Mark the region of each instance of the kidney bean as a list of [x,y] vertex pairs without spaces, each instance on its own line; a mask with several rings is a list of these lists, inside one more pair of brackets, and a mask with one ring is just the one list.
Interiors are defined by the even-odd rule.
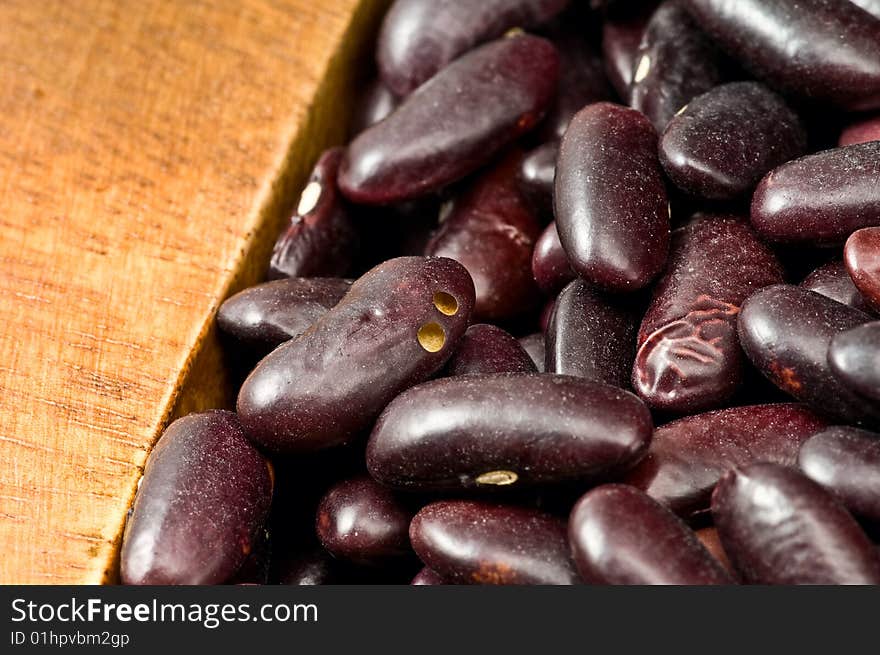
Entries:
[[828,348],[833,335],[871,320],[866,314],[810,291],[789,285],[775,285],[758,292],[745,301],[740,312],[738,331],[742,347],[754,365],[774,384],[794,397],[813,406],[816,411],[847,422],[870,424],[880,424],[880,407],[859,397],[841,384],[832,373],[827,361]]
[[367,446],[367,466],[371,475],[381,483],[400,489],[431,490],[439,491],[476,488],[511,490],[526,486],[588,481],[624,471],[637,462],[648,448],[652,429],[650,412],[634,395],[614,387],[569,376],[522,374],[500,374],[484,376],[465,376],[435,380],[407,390],[391,402],[377,421]]
[[385,118],[400,104],[398,99],[379,78],[373,78],[359,96],[352,120],[351,133],[356,135]]
[[475,324],[468,328],[461,340],[447,367],[448,374],[453,376],[473,374],[486,374],[512,372],[537,373],[537,369],[530,356],[516,338],[500,328],[486,324]]
[[542,229],[541,223],[521,194],[516,180],[521,159],[519,153],[513,153],[477,179],[468,191],[454,201],[450,211],[427,246],[425,254],[456,259],[467,269],[473,279],[476,290],[475,316],[481,319],[493,321],[515,318],[534,309],[540,300],[540,295],[531,271],[532,251]]
[[529,201],[534,209],[542,216],[553,217],[552,200],[556,162],[558,150],[558,142],[554,140],[543,144],[534,149],[525,155],[522,160],[518,179],[520,190]]
[[409,523],[414,513],[389,491],[368,477],[363,476],[338,483],[328,491],[318,506],[316,528],[320,542],[333,556],[365,566],[379,566],[411,555],[408,536]]
[[660,161],[671,180],[686,192],[709,199],[721,200],[732,199],[750,192],[766,173],[777,166],[806,153],[806,133],[800,119],[786,104],[782,97],[757,82],[734,82],[719,86],[693,99],[670,121],[660,140]]
[[570,0],[483,0],[477,3],[467,0],[443,0],[432,2],[421,0],[396,0],[384,18],[378,39],[377,59],[384,83],[399,96],[406,96],[459,56],[479,44],[499,37],[512,28],[530,28],[547,22],[564,9]]
[[842,132],[839,138],[838,145],[844,146],[880,140],[880,115],[875,115],[863,120],[858,121],[847,126]]
[[315,166],[286,229],[277,239],[271,257],[268,274],[270,279],[289,277],[337,277],[347,274],[354,260],[358,247],[358,234],[343,200],[337,189],[337,181],[343,148],[331,148],[322,154]]
[[284,555],[273,560],[273,574],[271,579],[274,584],[293,586],[310,586],[336,584],[342,582],[344,578],[342,570],[343,564],[330,555],[322,546],[316,546],[302,552]]
[[850,3],[837,0],[740,0],[733,2],[726,0],[686,0],[687,6],[701,27],[732,56],[773,87],[817,101],[832,103],[845,110],[865,110],[880,107],[880,22]]
[[556,299],[555,308],[546,331],[546,361],[545,370],[548,372],[575,376],[620,387],[627,387],[633,360],[637,322],[636,314],[629,299],[614,298],[595,290],[582,280],[578,279],[568,284]]
[[880,171],[880,142],[870,142],[825,151],[786,163],[770,172],[759,184],[752,199],[751,218],[756,230],[766,239],[785,242],[808,242],[818,245],[841,243],[854,231],[864,227],[880,225],[880,185],[876,184]]
[[260,529],[257,534],[251,551],[236,573],[231,578],[227,580],[226,584],[237,585],[264,585],[268,583],[270,565],[271,561],[271,542],[268,530]]
[[721,405],[731,397],[740,385],[743,375],[743,363],[736,330],[737,315],[743,300],[757,289],[783,281],[783,270],[773,254],[756,236],[746,222],[732,216],[703,215],[674,232],[669,267],[655,288],[653,300],[644,317],[638,335],[638,349],[632,371],[632,385],[648,406],[672,412],[693,412]]
[[625,477],[624,482],[641,489],[679,515],[687,518],[708,509],[712,490],[723,473],[731,467],[744,465],[757,461],[771,461],[786,465],[795,465],[799,446],[811,436],[827,426],[827,422],[800,404],[769,404],[728,408],[678,419],[655,429],[648,455]]
[[570,557],[565,521],[531,509],[470,501],[442,501],[429,504],[417,513],[410,526],[410,538],[414,549],[422,561],[439,575],[453,584],[519,585],[526,584],[563,585],[578,584],[578,576]]
[[831,370],[838,380],[849,389],[865,398],[880,401],[880,322],[872,321],[837,334],[831,340],[828,352],[828,362]]
[[692,530],[667,508],[633,487],[617,484],[606,484],[587,492],[575,505],[570,516],[568,537],[579,573],[585,582],[594,584],[683,585],[732,584],[733,580],[719,563],[702,545]]
[[[847,240],[844,249],[844,262],[851,278],[869,307],[876,311],[880,311],[880,227],[856,230]],[[880,148],[877,155],[880,156]]]
[[411,582],[411,585],[421,586],[426,585],[443,585],[448,584],[444,578],[428,567],[423,567]]
[[667,258],[669,242],[669,209],[662,174],[657,156],[657,135],[648,120],[637,111],[609,103],[597,103],[584,108],[573,119],[560,145],[555,183],[555,210],[560,239],[574,270],[591,283],[612,291],[628,291],[645,287],[662,270]]
[[655,3],[650,3],[645,7],[641,7],[637,10],[616,12],[608,16],[602,26],[602,53],[606,74],[620,99],[628,104],[630,100],[630,91],[638,50],[647,24],[653,12]]
[[539,123],[555,98],[558,75],[558,56],[555,48],[549,41],[529,35],[516,35],[484,45],[454,62],[411,95],[388,117],[359,134],[348,147],[340,168],[339,187],[348,198],[362,204],[385,204],[425,195],[461,178],[485,164],[499,150]]
[[539,287],[545,294],[552,295],[577,277],[572,268],[560,241],[556,223],[554,222],[546,227],[536,243],[532,257],[532,273]]
[[854,284],[850,275],[842,261],[832,261],[818,268],[802,281],[800,287],[818,293],[831,299],[864,312],[870,311],[863,297]]
[[303,452],[345,443],[367,428],[388,402],[406,388],[427,378],[443,366],[468,325],[474,302],[473,283],[463,266],[447,258],[403,257],[380,264],[354,283],[345,298],[297,339],[283,344],[263,360],[244,382],[238,397],[238,412],[250,440],[272,452]]
[[699,29],[684,7],[682,0],[669,0],[660,5],[646,25],[635,58],[629,101],[630,106],[646,115],[660,134],[671,119],[695,97],[710,90],[722,81],[722,62],[720,53],[709,38]]
[[816,434],[802,445],[798,458],[800,469],[810,478],[830,491],[857,517],[876,528],[880,526],[880,434],[846,426],[835,426]]
[[350,288],[351,282],[340,278],[287,278],[269,282],[245,289],[226,300],[220,307],[217,314],[217,322],[220,329],[242,343],[267,353],[280,344],[302,334],[316,321],[340,301]]
[[227,411],[216,410],[186,416],[175,421],[167,428],[148,458],[123,538],[120,571],[123,584],[220,584],[233,577],[258,543],[272,498],[272,479],[269,463],[245,440],[237,415]]
[[735,581],[739,579],[722,545],[716,527],[705,527],[695,531],[696,537],[707,551],[719,562],[724,569]]
[[544,335],[541,333],[536,333],[520,338],[519,342],[531,358],[539,372],[544,372],[545,356],[545,346]]
[[880,584],[880,554],[849,513],[820,486],[794,469],[771,463],[757,463],[746,467],[733,469],[722,477],[713,495],[712,513],[724,547],[735,567],[747,582],[761,584]]

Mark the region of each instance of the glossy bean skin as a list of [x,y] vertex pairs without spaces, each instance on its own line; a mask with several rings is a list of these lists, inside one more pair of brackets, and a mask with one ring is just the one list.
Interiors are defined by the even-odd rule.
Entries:
[[454,584],[515,585],[541,584],[546,585],[570,585],[579,583],[578,575],[570,556],[565,521],[531,509],[470,501],[442,501],[429,504],[417,513],[410,526],[410,538],[414,549],[422,561],[439,575]]
[[569,539],[578,571],[585,582],[593,584],[628,585],[698,585],[733,584],[732,579],[717,560],[704,548],[692,530],[668,509],[641,491],[627,485],[606,484],[587,492],[574,506],[569,521]]
[[765,462],[733,469],[723,476],[713,494],[712,514],[726,552],[734,566],[746,582],[756,584],[880,584],[880,554],[853,518],[830,493],[795,469]]
[[374,78],[368,84],[363,92],[359,95],[352,120],[351,133],[355,135],[385,118],[398,106],[399,100],[395,94],[378,78]]
[[753,295],[743,304],[738,323],[740,342],[747,356],[760,372],[782,390],[825,415],[856,424],[880,424],[880,407],[860,397],[841,384],[832,373],[826,357],[833,335],[869,321],[870,317],[860,311],[833,301],[814,292],[788,285],[775,285],[764,289]]
[[448,584],[444,578],[428,567],[423,567],[411,582],[411,585],[419,586],[434,585],[443,585]]
[[389,260],[372,269],[354,283],[345,298],[300,337],[282,345],[260,362],[241,387],[236,406],[249,439],[269,451],[283,453],[312,451],[346,443],[369,426],[385,405],[405,388],[423,381],[443,366],[466,329],[474,304],[473,284],[466,270],[458,263],[445,258],[406,257]]
[[235,413],[215,410],[181,417],[168,427],[149,456],[125,531],[121,555],[120,574],[123,583],[145,585],[219,584],[227,581],[237,572],[259,541],[272,498],[272,480],[269,462],[247,442]]
[[653,12],[653,7],[632,12],[618,12],[614,15],[609,15],[602,25],[602,52],[606,75],[620,98],[625,104],[630,102],[630,91],[638,50],[647,24]]
[[477,48],[451,64],[411,95],[387,118],[364,131],[349,144],[340,167],[339,188],[350,200],[363,204],[385,204],[415,198],[439,189],[469,174],[490,160],[496,152],[538,124],[555,99],[558,76],[558,54],[552,43],[538,37],[523,34],[498,40]]
[[737,334],[737,318],[741,303],[756,290],[783,281],[783,270],[771,250],[760,241],[745,221],[733,216],[702,215],[674,232],[669,266],[655,288],[653,299],[639,327],[637,352],[632,370],[632,386],[649,406],[669,412],[695,412],[719,406],[730,398],[739,387],[743,376],[743,361]]
[[577,277],[569,262],[568,257],[560,241],[556,223],[552,222],[544,230],[535,245],[532,257],[532,270],[533,276],[541,291],[548,295],[556,293]]
[[465,0],[438,0],[432,3],[421,0],[396,0],[385,16],[378,39],[377,60],[383,81],[397,96],[405,97],[459,56],[481,43],[498,38],[512,28],[528,28],[545,23],[565,8],[570,0],[486,0],[476,3]]
[[522,346],[529,355],[539,372],[545,372],[545,341],[543,333],[535,333],[519,339],[519,341]]
[[414,513],[388,490],[365,475],[335,484],[320,501],[317,512],[316,527],[318,537],[322,545],[334,556],[363,566],[379,566],[411,555],[408,534],[409,523]]
[[300,335],[344,297],[352,283],[348,280],[337,278],[285,278],[268,282],[248,288],[230,297],[220,306],[217,316],[218,327],[241,343],[267,353],[282,343]]
[[837,334],[831,340],[828,352],[828,362],[832,372],[841,383],[854,392],[868,399],[880,402],[880,322],[872,321]]
[[367,466],[371,475],[383,484],[398,489],[445,491],[478,488],[508,491],[530,486],[584,481],[622,472],[637,462],[648,448],[653,428],[649,411],[634,395],[617,388],[569,376],[522,374],[498,374],[485,376],[464,376],[431,381],[406,391],[391,402],[376,423],[367,446]]
[[826,421],[801,404],[771,404],[728,408],[678,419],[656,429],[647,455],[622,481],[644,491],[682,517],[687,518],[708,510],[713,489],[725,470],[757,461],[771,461],[786,465],[795,465],[800,445],[814,434],[828,426]]
[[359,244],[358,234],[347,207],[337,187],[340,164],[343,156],[343,148],[331,148],[323,153],[317,162],[301,195],[287,227],[278,238],[274,246],[270,261],[268,275],[269,279],[289,277],[338,277],[346,275],[352,266]]
[[831,245],[844,242],[851,233],[861,228],[880,225],[880,187],[876,183],[880,170],[880,141],[837,148],[804,157],[779,166],[765,176],[756,189],[751,203],[751,220],[757,231],[767,240],[794,243],[808,242],[817,245]]
[[534,209],[542,215],[552,219],[552,199],[557,155],[558,151],[558,142],[554,140],[543,144],[532,150],[523,157],[518,180],[521,191],[531,203]]
[[870,308],[880,313],[880,227],[861,229],[855,232],[847,239],[844,249],[844,262],[853,282]]
[[721,55],[712,42],[699,28],[684,7],[684,0],[670,0],[661,4],[651,17],[645,28],[635,57],[629,102],[630,106],[646,115],[659,133],[663,132],[670,120],[694,98],[708,91],[722,82],[723,76]]
[[541,222],[520,192],[517,180],[520,161],[520,153],[513,153],[479,177],[469,189],[453,201],[451,209],[426,247],[426,254],[452,258],[462,264],[470,273],[476,289],[475,316],[479,319],[493,322],[512,318],[529,312],[538,306],[540,295],[531,271],[532,250],[542,231]]
[[537,373],[537,369],[530,356],[516,338],[500,328],[487,324],[474,324],[467,329],[447,366],[447,373],[452,376],[478,374],[509,373]]
[[842,132],[838,142],[838,146],[844,146],[880,140],[880,115],[875,115],[847,126]]
[[858,518],[875,527],[880,527],[880,434],[846,426],[833,426],[811,437],[801,448],[797,462],[804,474],[830,491]]
[[576,279],[567,285],[559,294],[545,334],[546,344],[546,363],[545,368],[546,372],[575,376],[623,388],[627,388],[635,351],[634,347],[637,328],[637,315],[632,303],[627,299],[616,298],[595,290],[582,280]]
[[870,311],[863,297],[856,287],[843,261],[832,261],[818,268],[805,278],[799,286],[805,289],[818,293],[831,299],[864,312]]
[[760,83],[752,82],[734,82],[716,87],[690,101],[668,124],[660,139],[660,161],[671,180],[684,191],[707,199],[729,200],[750,192],[766,173],[776,167],[806,153],[806,132],[799,118],[788,106],[783,98]]
[[657,155],[657,135],[649,121],[637,111],[609,103],[596,103],[581,110],[572,120],[560,145],[555,182],[555,214],[561,242],[575,271],[586,280],[609,291],[632,291],[646,286],[659,274],[666,262],[669,245],[669,210],[663,178]]
[[867,110],[880,106],[880,22],[851,3],[834,0],[736,0],[686,0],[687,6],[701,27],[711,36],[735,59],[741,62],[757,76],[775,88],[823,103],[830,103],[847,110]]

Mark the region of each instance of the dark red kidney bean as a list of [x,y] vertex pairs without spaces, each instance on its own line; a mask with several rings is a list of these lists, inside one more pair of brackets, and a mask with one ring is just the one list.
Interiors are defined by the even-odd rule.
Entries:
[[242,385],[236,405],[248,438],[268,451],[289,453],[311,451],[347,443],[370,425],[389,401],[406,388],[428,378],[445,364],[468,325],[474,302],[473,284],[465,268],[447,258],[404,257],[383,262],[356,281],[344,299],[297,339],[285,343],[262,360]]
[[880,115],[875,115],[849,125],[843,130],[839,138],[838,146],[844,146],[880,140]]
[[545,370],[549,373],[571,375],[624,388],[628,386],[635,348],[635,338],[638,318],[629,299],[609,296],[592,288],[584,280],[577,279],[568,284],[557,297],[554,310],[545,334],[546,344],[546,361]]
[[425,2],[421,0],[396,0],[385,16],[378,39],[377,59],[382,78],[387,86],[399,96],[406,96],[459,56],[481,43],[498,38],[512,28],[530,28],[547,22],[563,10],[570,0],[484,0],[478,3],[467,0],[446,0],[439,2]]
[[268,352],[282,343],[303,333],[316,321],[340,301],[350,288],[351,282],[340,278],[288,278],[272,281],[248,288],[232,296],[221,305],[216,316],[219,328],[242,343]]
[[645,28],[635,57],[629,101],[630,106],[646,115],[659,133],[663,131],[672,117],[697,96],[710,90],[722,81],[722,57],[710,39],[700,30],[684,7],[682,0],[670,0],[661,4],[651,17]]
[[716,527],[705,527],[695,531],[696,537],[707,551],[719,562],[724,569],[734,580],[738,580],[738,575],[734,570],[732,565],[722,545]]
[[705,198],[716,200],[733,199],[751,191],[768,171],[806,152],[806,133],[800,120],[779,95],[758,82],[734,82],[719,86],[691,100],[668,124],[660,140],[660,161],[671,180],[684,191]]
[[818,245],[843,243],[853,231],[866,227],[880,225],[880,186],[876,183],[880,172],[880,142],[870,142],[825,151],[789,162],[773,170],[759,184],[752,199],[751,219],[758,232],[766,239],[783,242],[806,242]]
[[438,379],[412,388],[395,398],[380,416],[367,444],[367,467],[373,478],[393,488],[421,490],[453,490],[475,488],[511,490],[526,486],[585,481],[622,472],[637,462],[648,448],[653,425],[649,410],[632,394],[617,388],[569,376],[522,374],[499,374]]
[[666,263],[669,243],[669,210],[663,178],[657,155],[657,135],[650,123],[640,112],[610,103],[596,103],[581,110],[573,119],[560,145],[555,182],[555,213],[561,242],[575,271],[591,283],[612,291],[629,291],[644,287],[654,279]]
[[545,119],[541,131],[542,136],[548,140],[556,140],[562,137],[572,117],[581,109],[588,104],[612,99],[612,91],[604,72],[602,60],[591,44],[580,24],[575,22],[550,37],[560,53],[560,72],[558,94],[554,105]]
[[558,142],[554,140],[543,144],[534,149],[525,155],[522,160],[518,180],[520,188],[535,210],[543,216],[553,217],[552,198],[558,147]]
[[302,193],[287,228],[278,238],[274,246],[269,265],[268,278],[273,279],[288,277],[339,277],[348,273],[357,253],[359,238],[346,206],[337,188],[337,181],[343,153],[343,148],[331,148],[323,153],[316,164]]
[[733,584],[733,580],[719,563],[702,545],[692,530],[668,509],[641,491],[630,486],[618,484],[606,484],[587,492],[574,506],[569,521],[568,536],[579,573],[585,582],[593,584],[628,585],[696,585]]
[[655,8],[651,4],[636,11],[617,12],[606,19],[602,26],[602,52],[606,75],[620,98],[627,104],[630,100],[630,90],[637,54],[645,28]]
[[774,384],[795,398],[808,404],[821,413],[847,422],[872,425],[880,424],[880,406],[867,401],[845,387],[833,375],[827,360],[829,344],[835,334],[869,321],[869,316],[857,310],[810,291],[789,285],[775,285],[758,292],[745,301],[740,312],[738,330],[741,345],[752,363]]
[[411,582],[411,585],[419,586],[428,585],[444,585],[448,584],[444,578],[428,567],[423,567]]
[[461,340],[447,367],[448,374],[452,376],[475,374],[486,374],[511,372],[530,373],[537,373],[537,369],[530,356],[516,338],[500,328],[487,324],[475,324],[468,328]]
[[545,342],[543,333],[535,333],[521,338],[520,337],[519,341],[534,363],[539,372],[544,372],[545,356]]
[[856,393],[873,400],[880,401],[880,322],[872,321],[837,334],[831,340],[828,352],[828,362],[832,372],[842,384]]
[[673,233],[670,263],[655,289],[653,299],[642,321],[638,336],[638,349],[632,371],[632,385],[649,406],[671,412],[693,412],[719,406],[730,398],[740,386],[743,376],[743,360],[737,336],[737,318],[742,302],[757,289],[783,281],[783,270],[772,251],[760,241],[745,221],[732,216],[703,215]]
[[772,404],[734,407],[686,417],[656,428],[647,456],[625,477],[624,482],[639,488],[683,517],[689,517],[708,509],[712,490],[723,473],[731,467],[758,461],[772,461],[786,465],[794,465],[800,445],[811,436],[827,426],[827,422],[801,404]]
[[[854,284],[868,305],[875,311],[880,311],[880,227],[861,229],[855,232],[847,239],[844,249],[844,263]],[[880,211],[880,197],[878,197],[878,211]]]
[[869,309],[863,297],[854,284],[850,275],[842,261],[832,261],[820,267],[814,271],[801,282],[800,286],[805,289],[813,291],[845,305],[867,312]]
[[520,34],[489,43],[456,60],[410,96],[387,118],[364,131],[349,144],[340,168],[339,187],[349,199],[362,204],[385,204],[418,197],[436,190],[469,174],[490,160],[495,153],[539,123],[555,98],[558,75],[558,55],[552,43],[538,37]]
[[552,222],[546,227],[536,243],[532,257],[532,271],[534,278],[542,292],[548,295],[553,295],[577,277],[569,262],[568,257],[560,241],[556,223]]
[[409,523],[414,513],[388,490],[366,476],[339,482],[331,488],[319,503],[316,522],[317,535],[322,545],[334,556],[360,565],[379,566],[411,555],[408,536]]
[[874,526],[880,526],[880,434],[845,426],[834,426],[813,436],[802,446],[798,458],[799,468],[810,478],[830,491],[857,517]]
[[848,0],[857,5],[869,13],[878,18],[880,18],[880,0]]
[[496,321],[514,318],[533,310],[540,302],[540,294],[532,275],[531,264],[532,251],[542,229],[541,223],[520,192],[517,179],[521,157],[519,153],[513,153],[479,177],[465,193],[454,200],[450,211],[426,247],[426,254],[453,258],[467,269],[473,279],[476,291],[475,317],[483,320]]
[[454,584],[513,585],[539,584],[548,585],[579,584],[578,576],[570,556],[565,521],[531,509],[470,501],[442,501],[429,504],[417,513],[410,526],[410,538],[414,549],[422,561],[443,578]]
[[236,573],[258,543],[272,498],[272,478],[269,462],[245,440],[238,418],[232,412],[216,410],[189,415],[174,421],[165,431],[148,458],[123,538],[120,571],[122,583],[144,585],[219,584],[227,581]]
[[733,469],[723,476],[713,494],[712,514],[726,552],[734,566],[748,583],[765,584],[880,584],[880,554],[853,518],[842,505],[820,486],[793,468],[765,462]]
[[373,78],[363,92],[359,95],[352,120],[351,133],[355,135],[385,118],[400,104],[398,99],[379,78]]
[[727,0],[686,0],[687,6],[698,22],[728,53],[773,87],[817,101],[831,103],[847,110],[865,110],[880,107],[880,22],[849,2],[837,0],[740,0],[734,3]]

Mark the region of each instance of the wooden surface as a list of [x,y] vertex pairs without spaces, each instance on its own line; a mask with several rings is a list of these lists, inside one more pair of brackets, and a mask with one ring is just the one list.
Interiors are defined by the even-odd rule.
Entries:
[[95,583],[112,581],[124,518],[148,451],[171,415],[226,403],[229,397],[211,321],[216,306],[229,292],[256,280],[304,175],[322,146],[342,140],[355,60],[366,55],[366,36],[374,30],[382,0],[81,0],[2,0],[0,8],[0,380],[0,583]]

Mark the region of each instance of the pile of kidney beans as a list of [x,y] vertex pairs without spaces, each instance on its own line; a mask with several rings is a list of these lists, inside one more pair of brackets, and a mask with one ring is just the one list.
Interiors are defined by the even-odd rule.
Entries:
[[880,432],[880,347],[880,0],[611,0],[577,3],[564,0],[396,0],[385,18],[376,48],[377,76],[360,97],[352,142],[322,154],[272,255],[267,281],[227,299],[217,314],[232,365],[242,376],[236,410],[192,414],[171,423],[151,454],[128,522],[120,560],[125,583],[700,584],[880,583]]

